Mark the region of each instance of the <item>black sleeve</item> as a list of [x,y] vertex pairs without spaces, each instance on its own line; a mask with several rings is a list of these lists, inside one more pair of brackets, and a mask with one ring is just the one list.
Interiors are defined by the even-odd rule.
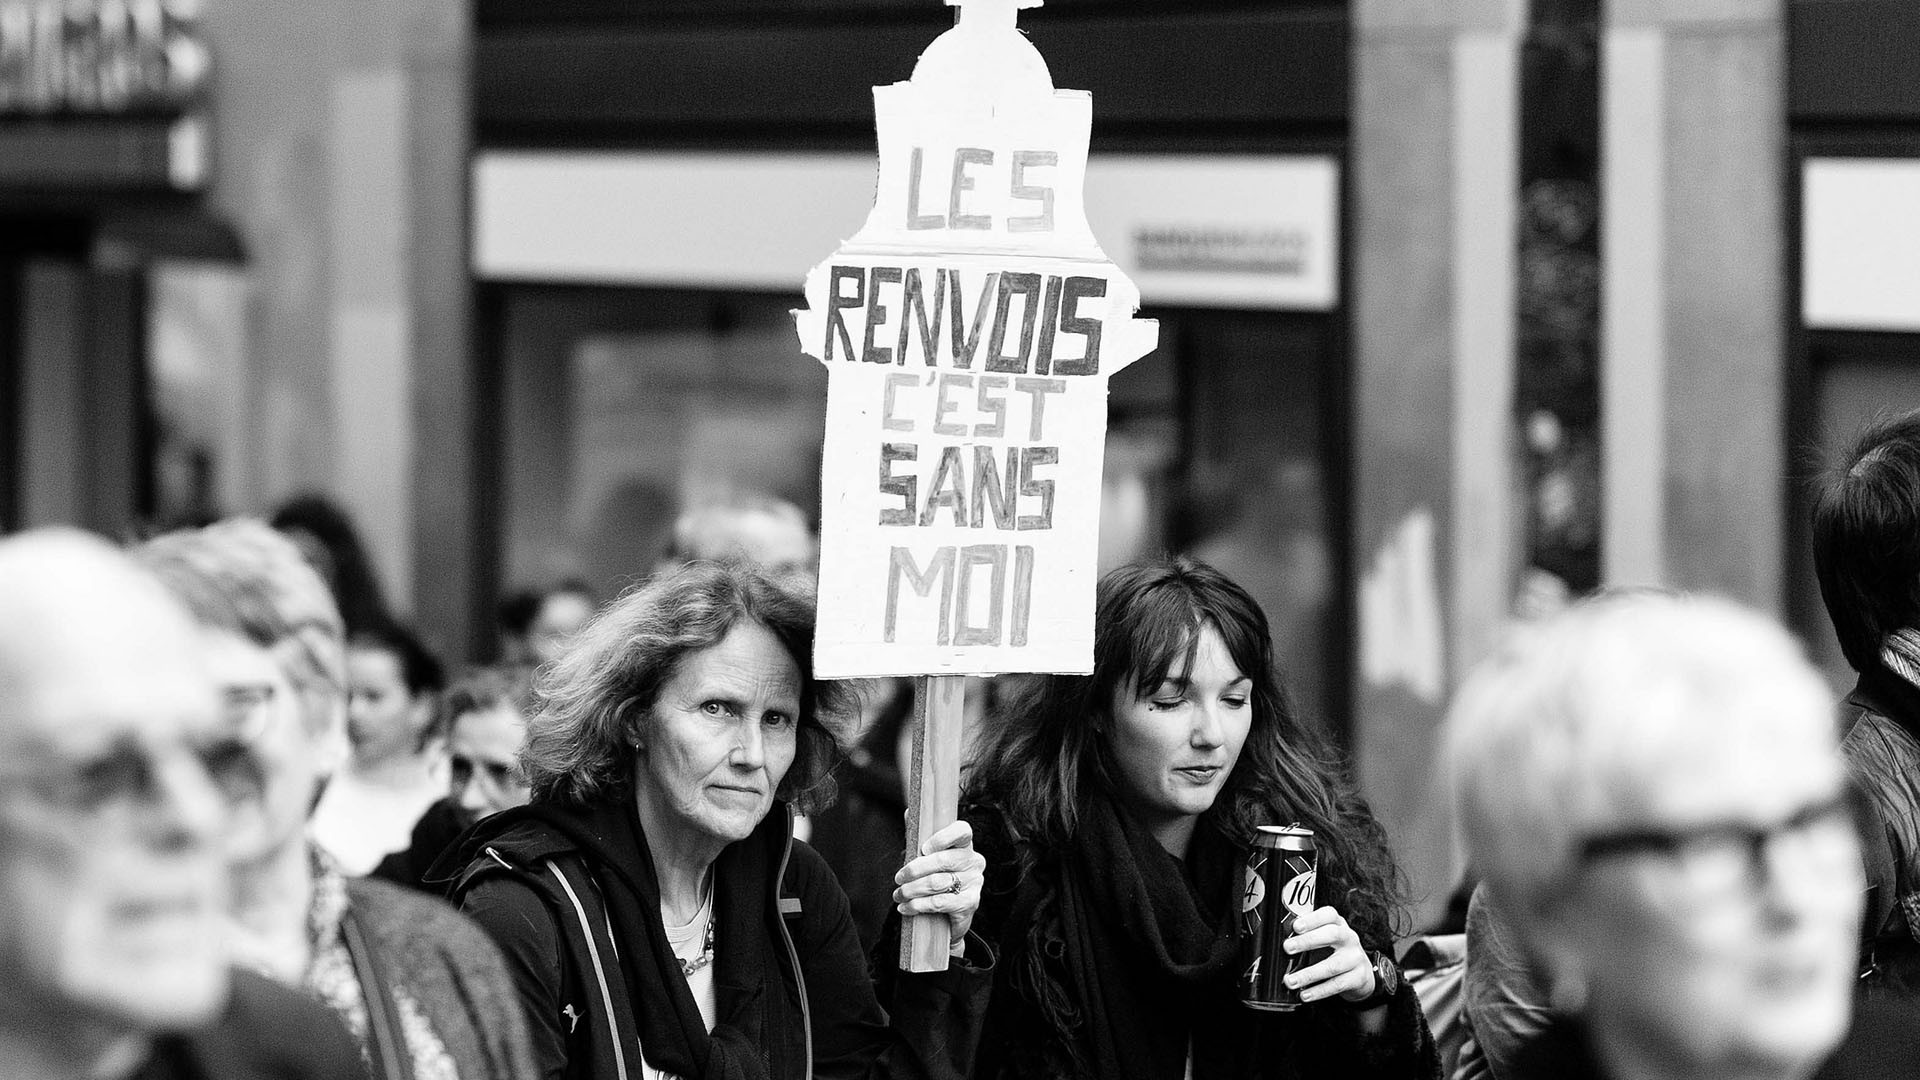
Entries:
[[891,981],[891,1017],[878,1000],[845,894],[822,859],[807,846],[796,843],[789,881],[802,904],[802,915],[790,924],[805,972],[813,1020],[814,1076],[825,1078],[964,1078],[969,1075],[991,977],[990,954],[976,937],[969,935],[967,957],[953,960],[947,972],[896,975]]
[[1903,860],[1901,836],[1889,811],[1896,799],[1894,777],[1903,772],[1898,760],[1872,722],[1864,718],[1854,722],[1841,746],[1848,771],[1850,800],[1859,834],[1866,885],[1865,909],[1862,921],[1861,971],[1866,972],[1872,966],[1874,941],[1894,919],[1900,903],[1899,870]]
[[227,1008],[220,1021],[180,1041],[193,1064],[171,1072],[163,1065],[151,1073],[162,1077],[178,1075],[242,1076],[268,1080],[365,1080],[367,1074],[359,1048],[335,1011],[294,988],[286,987],[251,972],[235,970]]
[[543,899],[528,885],[501,874],[479,880],[466,892],[460,909],[487,932],[498,946],[525,1011],[530,1044],[538,1075],[546,1080],[561,1080],[568,1060],[568,1020],[563,1014],[563,944],[555,918]]

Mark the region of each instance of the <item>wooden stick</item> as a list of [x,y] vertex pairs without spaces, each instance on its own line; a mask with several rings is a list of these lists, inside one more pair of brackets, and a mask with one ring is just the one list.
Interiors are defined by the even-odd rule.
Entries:
[[[965,678],[958,676],[920,676],[915,679],[916,730],[911,771],[909,777],[905,861],[917,857],[925,840],[957,818],[964,703]],[[952,921],[945,915],[921,915],[908,920],[901,933],[900,969],[912,972],[944,971],[948,968]]]

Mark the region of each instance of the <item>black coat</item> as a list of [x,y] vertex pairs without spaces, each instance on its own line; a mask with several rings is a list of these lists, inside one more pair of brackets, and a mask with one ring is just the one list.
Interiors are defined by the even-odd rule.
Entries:
[[[996,979],[975,1071],[978,1080],[1009,1080],[1069,1074],[1075,1066],[1059,1059],[1053,1044],[1057,1036],[1038,997],[1064,992],[1058,988],[1043,990],[1020,974],[1036,949],[1057,961],[1073,949],[1064,938],[1042,927],[1036,938],[1035,914],[1059,888],[1057,860],[1043,858],[1026,869],[1003,817],[985,806],[969,805],[961,813],[973,825],[975,848],[988,858],[987,879],[975,927],[996,950]],[[1265,1036],[1231,1048],[1223,1073],[1237,1080],[1440,1080],[1438,1055],[1413,988],[1405,982],[1388,1002],[1385,1029],[1375,1035],[1362,1031],[1355,1012],[1334,1001],[1311,1004],[1265,1026]],[[1386,936],[1370,939],[1366,928],[1355,928],[1370,949],[1389,950],[1393,942]],[[1122,1044],[1118,1049],[1122,1060],[1138,1060],[1140,1047]],[[1107,978],[1132,977],[1121,957],[1113,967]],[[1074,1002],[1064,1011],[1085,1016],[1086,1003]],[[1199,1072],[1190,1043],[1188,1064]],[[1230,974],[1224,990],[1237,994]]]
[[[963,1078],[969,1074],[992,972],[957,962],[945,973],[904,976],[893,981],[892,1015],[878,1002],[845,895],[820,856],[791,838],[791,817],[779,806],[753,835],[740,843],[766,864],[777,895],[768,899],[766,926],[730,926],[717,911],[716,939],[722,944],[744,933],[765,933],[774,945],[764,953],[789,960],[746,973],[735,986],[716,980],[720,1022],[753,1014],[775,995],[792,1004],[783,1014],[805,1017],[804,1030],[764,1031],[760,1052],[774,1080],[847,1077]],[[576,843],[540,822],[522,821],[480,846],[455,886],[455,899],[499,941],[526,1007],[541,1076],[554,1080],[606,1080],[619,1076],[608,1032],[634,1029],[633,1017],[647,1004],[629,1001],[628,982],[609,966],[606,921],[577,886],[569,892],[555,873],[592,872]],[[594,933],[585,933],[575,900],[581,900]],[[627,1062],[627,1076],[638,1080],[638,1063]],[[628,947],[618,962],[630,962],[636,950]]]
[[354,1041],[331,1009],[303,993],[247,971],[235,971],[227,1007],[221,1017],[201,1030],[156,1038],[149,1059],[132,1080],[366,1080],[365,1064]]
[[1861,953],[1861,969],[1868,987],[1908,997],[1920,995],[1920,690],[1882,667],[1863,672],[1855,689],[1840,705],[1842,748],[1855,789],[1868,887]]
[[[1850,1031],[1812,1080],[1920,1080],[1920,1018],[1906,1003],[1866,999],[1857,1006]],[[1551,1025],[1525,1045],[1502,1076],[1502,1080],[1609,1080],[1583,1026],[1574,1021],[1563,1019]]]

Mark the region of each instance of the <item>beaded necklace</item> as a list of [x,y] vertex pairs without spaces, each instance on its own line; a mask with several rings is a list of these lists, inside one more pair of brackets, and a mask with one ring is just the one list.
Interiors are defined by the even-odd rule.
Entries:
[[684,977],[689,977],[709,964],[715,955],[714,939],[714,920],[710,912],[704,936],[702,951],[697,957],[690,959],[680,959],[680,967]]
[[707,912],[707,923],[704,931],[702,949],[699,955],[690,959],[678,958],[683,977],[690,977],[712,962],[715,952],[715,936],[714,925],[716,918],[713,902],[713,884],[710,875],[704,883],[701,910]]

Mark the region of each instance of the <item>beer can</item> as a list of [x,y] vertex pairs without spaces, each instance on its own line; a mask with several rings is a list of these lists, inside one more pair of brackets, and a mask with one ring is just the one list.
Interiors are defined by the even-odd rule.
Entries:
[[1291,956],[1283,949],[1298,917],[1314,910],[1317,847],[1312,830],[1297,826],[1258,826],[1247,864],[1242,905],[1242,972],[1240,986],[1242,1003],[1251,1008],[1268,1011],[1292,1011],[1302,1004],[1298,992],[1285,986],[1285,976],[1320,961],[1327,949]]

